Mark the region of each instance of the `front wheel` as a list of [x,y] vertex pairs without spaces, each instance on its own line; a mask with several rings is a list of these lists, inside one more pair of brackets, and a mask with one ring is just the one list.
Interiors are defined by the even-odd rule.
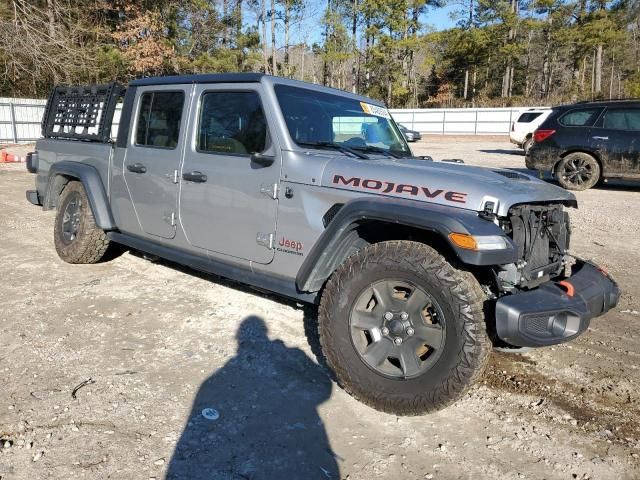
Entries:
[[483,293],[476,279],[469,273],[456,269],[432,248],[424,244],[407,241],[389,241],[368,246],[348,258],[331,276],[322,295],[319,311],[319,325],[320,341],[329,366],[334,372],[340,385],[351,395],[378,410],[401,415],[416,415],[440,409],[460,398],[482,373],[491,348],[483,315]]

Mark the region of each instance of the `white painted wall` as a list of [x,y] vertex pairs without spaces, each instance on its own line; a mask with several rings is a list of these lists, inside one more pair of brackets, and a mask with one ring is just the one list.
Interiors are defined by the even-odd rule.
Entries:
[[[408,128],[426,134],[442,135],[446,134],[455,135],[508,135],[512,123],[522,111],[526,110],[530,107],[520,107],[516,108],[472,108],[450,109],[391,109],[390,111],[394,119]],[[41,134],[40,124],[47,99],[20,99],[0,97],[0,143],[14,143],[14,134],[19,142],[27,142],[36,140]],[[113,136],[115,136],[120,115],[120,108],[118,108],[114,117]]]
[[20,141],[30,140],[40,137],[40,123],[44,110],[46,99],[20,99],[0,97],[0,143],[13,143],[15,133]]
[[515,107],[513,108],[469,108],[447,109],[391,109],[390,111],[394,119],[408,128],[425,134],[448,135],[508,135],[512,124],[522,112],[533,107]]

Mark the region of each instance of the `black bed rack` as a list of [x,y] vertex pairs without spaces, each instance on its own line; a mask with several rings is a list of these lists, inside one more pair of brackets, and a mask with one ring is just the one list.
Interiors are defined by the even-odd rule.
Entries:
[[75,86],[57,86],[52,89],[45,110],[42,122],[42,133],[44,138],[77,139],[107,143],[111,142],[111,129],[116,106],[119,100],[124,94],[125,88],[117,83],[113,82],[105,85]]

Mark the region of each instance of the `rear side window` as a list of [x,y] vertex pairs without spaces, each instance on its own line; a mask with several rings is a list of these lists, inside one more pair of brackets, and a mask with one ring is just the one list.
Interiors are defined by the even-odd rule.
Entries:
[[603,123],[603,128],[610,129],[640,131],[640,108],[636,109],[627,108],[623,109],[607,109],[604,116]]
[[259,97],[258,92],[230,92],[208,92],[203,95],[200,114],[197,147],[199,151],[211,153],[236,154],[250,154],[265,150],[267,132],[266,120]]
[[601,110],[602,109],[582,109],[572,110],[560,117],[559,122],[561,125],[568,126],[591,126],[594,122]]
[[141,98],[136,131],[136,145],[141,146],[172,149],[176,148],[178,142],[184,98],[184,92],[163,92],[148,92],[143,94]]
[[528,113],[524,113],[518,118],[517,122],[520,123],[527,123],[531,122],[537,118],[543,113],[540,112],[526,112]]

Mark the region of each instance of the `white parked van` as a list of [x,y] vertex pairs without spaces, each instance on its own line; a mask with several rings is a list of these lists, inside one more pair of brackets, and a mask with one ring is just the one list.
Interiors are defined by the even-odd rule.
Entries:
[[522,112],[519,116],[516,121],[512,123],[512,127],[510,133],[510,141],[515,144],[524,149],[525,155],[533,142],[533,133],[544,120],[548,117],[552,110],[550,108],[542,107],[540,108],[532,108]]

